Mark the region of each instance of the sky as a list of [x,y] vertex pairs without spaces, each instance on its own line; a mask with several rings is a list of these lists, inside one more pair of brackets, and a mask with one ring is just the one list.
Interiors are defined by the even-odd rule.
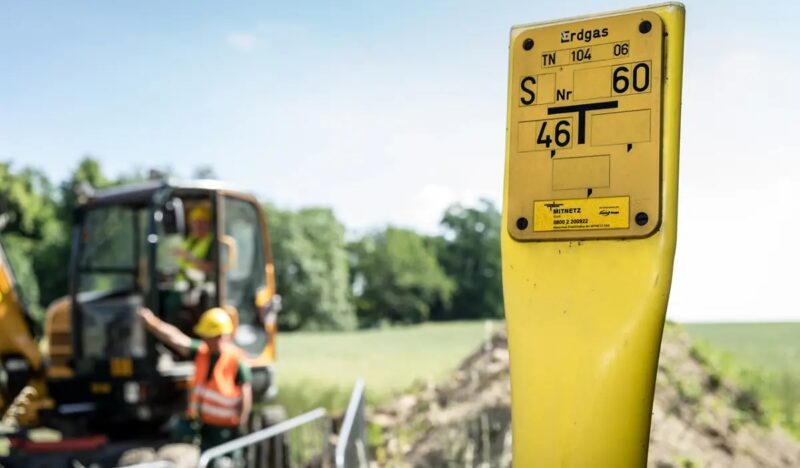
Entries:
[[[85,154],[96,156],[111,175],[160,166],[188,176],[198,166],[212,166],[219,176],[283,207],[329,206],[351,231],[359,232],[391,223],[434,234],[443,210],[453,202],[471,204],[484,197],[502,205],[509,36],[510,26],[638,6],[631,1],[581,1],[568,2],[405,1],[387,2],[238,2],[156,1],[78,2],[0,1],[0,161],[39,168],[56,180],[64,179]],[[678,248],[668,317],[680,321],[755,321],[800,320],[797,289],[800,277],[799,208],[800,65],[796,48],[799,2],[706,1],[687,1],[681,154]]]

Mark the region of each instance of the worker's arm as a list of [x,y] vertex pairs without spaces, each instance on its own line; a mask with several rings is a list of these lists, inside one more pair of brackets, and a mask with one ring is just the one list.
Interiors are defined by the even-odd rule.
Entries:
[[189,356],[192,339],[175,327],[159,319],[152,311],[147,308],[140,308],[138,314],[145,324],[147,328],[159,339],[174,349],[180,354],[185,357]]
[[190,252],[180,247],[177,247],[172,250],[173,255],[178,258],[182,259],[190,263],[197,269],[207,273],[212,271],[214,265],[212,261],[206,260],[196,257]]
[[213,271],[213,262],[204,260],[196,259],[197,258],[190,260],[195,268],[202,271],[206,273]]
[[240,430],[241,434],[246,434],[248,431],[248,426],[249,418],[252,407],[252,388],[251,384],[247,383],[242,385],[242,406],[240,416]]

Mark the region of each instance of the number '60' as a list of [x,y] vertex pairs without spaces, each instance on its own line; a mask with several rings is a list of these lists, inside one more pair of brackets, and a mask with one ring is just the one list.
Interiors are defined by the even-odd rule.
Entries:
[[612,75],[613,87],[614,92],[618,94],[622,94],[628,91],[631,87],[636,92],[644,92],[649,88],[650,80],[650,69],[648,63],[639,63],[633,66],[632,70],[626,65],[615,68]]

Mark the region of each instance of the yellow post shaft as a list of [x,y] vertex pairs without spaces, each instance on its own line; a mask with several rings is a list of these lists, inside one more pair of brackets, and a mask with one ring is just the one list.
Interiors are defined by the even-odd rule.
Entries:
[[[572,241],[517,242],[502,228],[503,281],[510,354],[512,394],[513,463],[516,467],[632,468],[646,465],[654,386],[661,338],[671,281],[676,240],[681,79],[682,75],[684,12],[682,5],[670,4],[649,9],[662,17],[665,29],[664,58],[665,71],[662,130],[661,229],[645,239]],[[506,184],[502,226],[508,226],[508,153],[506,157]]]

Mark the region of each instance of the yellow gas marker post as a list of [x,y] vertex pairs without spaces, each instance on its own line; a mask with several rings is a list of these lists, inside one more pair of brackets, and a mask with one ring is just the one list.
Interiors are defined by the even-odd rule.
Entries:
[[509,97],[502,244],[504,295],[511,361],[513,449],[515,467],[642,467],[646,464],[656,368],[672,273],[676,239],[679,135],[684,23],[684,5],[672,3],[621,12],[512,28],[510,44]]

